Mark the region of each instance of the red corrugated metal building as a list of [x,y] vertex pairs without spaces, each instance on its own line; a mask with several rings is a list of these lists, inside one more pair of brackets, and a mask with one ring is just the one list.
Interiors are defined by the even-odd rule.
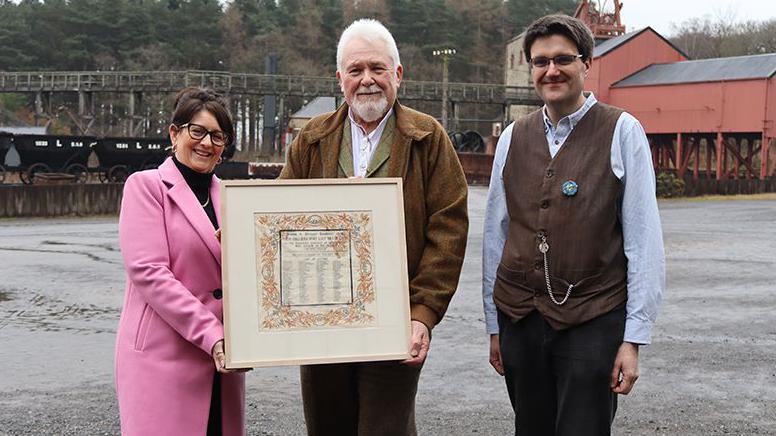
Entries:
[[677,48],[651,28],[647,27],[641,30],[622,35],[599,43],[594,49],[593,56],[594,60],[586,81],[586,88],[593,91],[599,100],[605,101],[609,99],[610,86],[624,78],[653,64],[675,62],[687,60],[686,56]]
[[625,107],[640,119],[651,137],[655,162],[660,168],[675,168],[681,176],[688,168],[692,168],[694,178],[698,178],[702,167],[709,178],[713,174],[718,180],[732,178],[766,178],[774,172],[769,153],[770,143],[776,136],[776,53],[761,55],[701,60],[652,65],[613,84],[607,100],[612,104]]
[[594,61],[586,83],[586,89],[594,92],[600,101],[625,108],[642,122],[650,140],[656,169],[674,171],[682,177],[690,170],[694,178],[736,179],[741,178],[765,178],[773,175],[774,167],[769,151],[770,144],[776,137],[776,53],[750,56],[688,61],[686,55],[650,27],[619,36],[599,43],[594,50]]

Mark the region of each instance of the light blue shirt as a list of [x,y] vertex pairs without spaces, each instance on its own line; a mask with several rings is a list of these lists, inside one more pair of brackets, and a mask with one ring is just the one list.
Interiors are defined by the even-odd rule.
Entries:
[[[656,319],[665,285],[665,261],[661,227],[655,192],[655,177],[650,149],[643,127],[632,115],[624,112],[618,119],[613,135],[611,147],[611,167],[613,172],[624,184],[621,212],[624,252],[627,259],[627,297],[624,341],[639,344],[649,344],[651,340],[651,330]],[[497,268],[500,262],[506,239],[509,223],[502,172],[509,150],[514,122],[502,132],[495,153],[486,206],[483,241],[483,268],[482,291],[487,333],[498,334],[497,310],[493,300],[493,290]],[[545,132],[550,154],[554,158],[574,128],[587,112],[597,101],[594,95],[590,94],[581,108],[558,122],[557,126],[553,126],[544,109]]]

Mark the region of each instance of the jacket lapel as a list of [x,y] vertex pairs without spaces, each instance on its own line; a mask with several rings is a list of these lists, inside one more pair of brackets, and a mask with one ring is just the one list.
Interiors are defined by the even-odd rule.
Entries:
[[366,177],[369,177],[376,173],[390,156],[392,147],[395,141],[396,131],[395,115],[392,115],[387,122],[377,147],[369,163],[367,170]]
[[[203,208],[170,157],[159,168],[162,179],[165,183],[171,186],[167,193],[172,203],[176,204],[219,264],[221,264],[221,247],[215,236],[213,227]],[[218,222],[220,223],[220,200],[218,186],[218,179],[214,177],[213,183],[211,183],[210,193]]]
[[322,138],[319,145],[320,151],[323,178],[337,178],[338,172],[337,170],[340,146],[342,135],[342,129],[340,125],[340,129],[334,131],[332,135]]
[[[330,114],[324,122],[317,128],[306,133],[308,141],[312,143],[318,142],[321,170],[321,177],[326,178],[338,178],[339,152],[343,134],[343,126],[348,113],[348,105],[343,103],[336,112]],[[315,162],[311,162],[311,166],[315,167]]]
[[340,168],[346,177],[352,177],[354,174],[352,146],[352,137],[350,123],[348,119],[346,119],[343,126],[342,133],[342,139],[339,152],[339,158],[338,160]]
[[413,140],[420,141],[430,133],[416,128],[411,115],[411,111],[403,107],[397,100],[394,105],[394,110],[396,122],[396,126],[393,143],[391,147],[388,171],[388,176],[405,178],[408,170],[410,154]]

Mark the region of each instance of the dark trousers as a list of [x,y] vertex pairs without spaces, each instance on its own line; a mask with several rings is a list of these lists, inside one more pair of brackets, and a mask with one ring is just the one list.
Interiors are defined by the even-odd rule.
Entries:
[[553,329],[536,310],[518,322],[512,322],[499,310],[500,344],[501,354],[507,388],[515,414],[515,434],[522,436],[605,436],[611,434],[611,425],[616,412],[617,398],[610,388],[610,379],[616,354],[623,340],[626,308],[622,307],[580,325],[558,331]]
[[309,436],[413,436],[417,434],[415,422],[415,399],[420,372],[420,368],[403,365],[395,361],[315,365],[301,366],[301,381],[306,425]]
[[221,398],[220,379],[220,374],[215,371],[214,377],[208,423],[206,435],[209,436],[221,436],[222,434]]

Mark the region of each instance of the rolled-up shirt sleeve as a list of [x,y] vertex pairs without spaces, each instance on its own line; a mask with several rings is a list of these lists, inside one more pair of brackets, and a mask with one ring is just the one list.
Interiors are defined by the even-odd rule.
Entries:
[[506,205],[505,192],[502,177],[502,173],[510,145],[514,123],[511,123],[502,133],[497,144],[491,174],[484,218],[482,270],[482,295],[487,334],[495,334],[499,332],[497,320],[497,310],[493,298],[493,290],[495,282],[497,268],[501,258],[507,235],[509,219]]

